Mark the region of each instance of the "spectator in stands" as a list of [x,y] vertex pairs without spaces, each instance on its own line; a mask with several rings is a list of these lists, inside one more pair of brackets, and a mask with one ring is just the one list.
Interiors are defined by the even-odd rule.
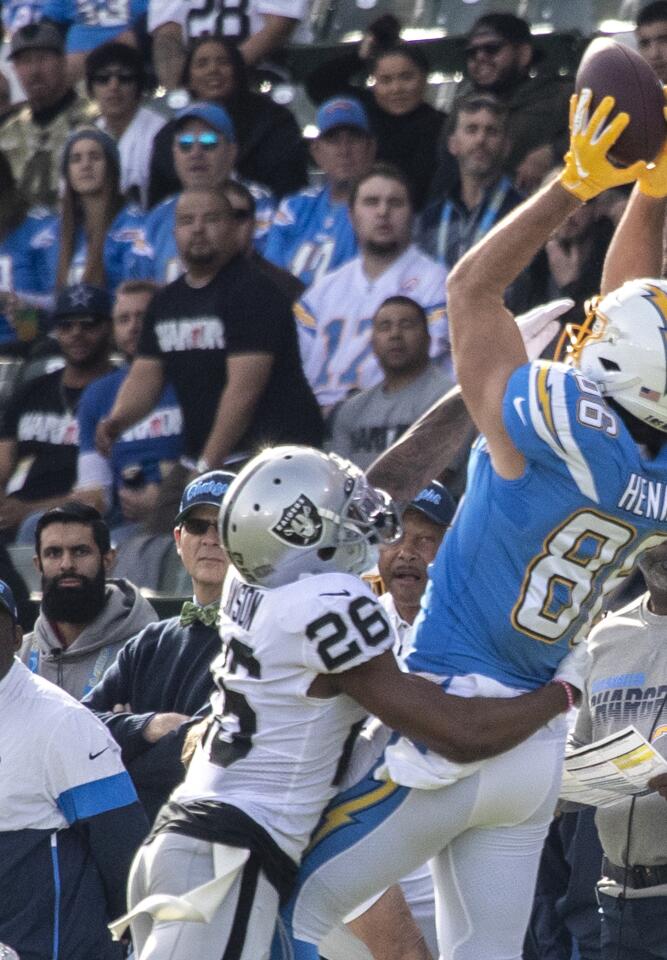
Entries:
[[306,375],[322,408],[329,412],[334,405],[356,390],[372,387],[382,379],[382,372],[371,348],[372,319],[379,306],[390,296],[407,295],[423,308],[428,318],[431,356],[445,362],[449,352],[444,304],[446,269],[421,251],[411,242],[414,218],[410,187],[404,175],[395,168],[379,163],[357,182],[350,199],[350,213],[360,251],[358,256],[312,285],[295,307],[302,356]]
[[118,288],[112,314],[115,345],[126,361],[124,366],[94,381],[84,390],[78,409],[79,435],[79,452],[75,495],[108,516],[117,544],[121,533],[126,537],[137,531],[137,524],[146,519],[156,504],[160,483],[182,454],[182,414],[173,388],[167,384],[156,405],[143,420],[121,435],[113,446],[110,457],[104,457],[95,449],[95,432],[100,419],[108,414],[129,371],[129,365],[136,355],[146,311],[157,287],[149,281],[127,281]]
[[188,0],[149,0],[148,27],[153,39],[153,60],[159,83],[169,90],[179,87],[186,59],[186,46],[196,38],[204,35],[223,36],[237,45],[245,63],[249,65],[259,64],[289,41],[305,42],[309,37],[308,25],[304,23],[309,7],[309,0],[291,0],[278,6],[270,0],[251,0],[242,7],[226,7],[223,0],[210,0],[194,9]]
[[183,412],[186,465],[171,474],[171,490],[180,493],[192,470],[200,472],[222,468],[226,463],[247,458],[256,447],[265,443],[300,442],[318,446],[323,436],[318,408],[300,366],[297,340],[289,303],[271,281],[238,253],[238,241],[229,203],[218,190],[186,190],[179,199],[176,216],[176,242],[187,273],[157,293],[148,310],[135,360],[108,417],[101,419],[97,429],[97,446],[106,455],[120,434],[151,411],[167,379],[173,384]]
[[209,666],[220,651],[220,639],[216,627],[222,586],[227,567],[227,558],[219,543],[217,525],[218,511],[224,495],[234,477],[229,473],[214,470],[193,480],[183,492],[173,534],[182,563],[192,579],[193,601],[185,604],[180,616],[151,624],[124,646],[104,676],[83,701],[103,721],[122,749],[122,756],[151,822],[173,789],[183,778],[181,751],[191,718],[207,709],[213,686]]
[[[506,105],[493,94],[471,94],[455,102],[448,124],[449,129],[448,148],[456,163],[456,175],[442,196],[432,202],[422,216],[418,236],[418,243],[428,254],[446,265],[448,270],[489,230],[523,200],[523,196],[514,186],[508,175],[503,173],[503,163],[509,149],[507,130],[508,114]],[[545,258],[542,253],[506,292],[506,303],[513,312],[521,313],[543,300],[547,274]]]
[[423,308],[407,296],[392,296],[385,300],[373,316],[371,340],[372,349],[384,376],[380,383],[345,400],[335,412],[329,448],[364,469],[385,450],[426,410],[453,386],[454,380],[429,358],[430,340],[427,317]]
[[149,0],[129,0],[121,5],[110,0],[98,0],[94,3],[83,4],[78,0],[45,0],[42,10],[42,17],[53,22],[66,34],[67,68],[70,80],[75,84],[84,76],[86,56],[96,48],[111,41],[136,46],[138,42],[136,28],[140,28],[142,19],[145,21]]
[[123,43],[111,42],[93,50],[86,58],[86,88],[101,113],[95,124],[117,141],[121,168],[120,191],[145,207],[147,202],[150,159],[154,137],[165,124],[165,117],[140,104],[145,82],[143,60],[138,50]]
[[580,205],[550,237],[545,249],[549,270],[546,298],[550,300],[560,297],[570,297],[576,304],[561,322],[581,316],[586,301],[599,292],[604,258],[614,230],[614,225],[605,215],[601,215],[597,202]]
[[[547,171],[561,158],[567,147],[567,125],[569,99],[574,85],[569,78],[540,73],[534,69],[540,58],[527,22],[511,13],[488,13],[477,19],[466,39],[465,54],[467,78],[457,94],[457,99],[472,93],[491,93],[503,101],[508,109],[508,133],[510,148],[505,160],[505,170],[516,176],[519,187],[526,192],[538,185]],[[447,156],[446,145],[443,141],[441,150],[442,162],[434,181],[436,195],[445,187],[454,170],[452,158]]]
[[28,24],[17,31],[11,41],[10,56],[27,99],[26,103],[0,127],[0,151],[5,152],[11,164],[13,172],[30,204],[55,205],[58,195],[61,155],[67,137],[74,128],[93,121],[97,109],[78,95],[67,79],[62,37],[54,25],[46,23]]
[[250,259],[254,265],[269,277],[289,299],[290,303],[294,303],[303,293],[305,286],[298,278],[288,271],[277,266],[255,250],[253,239],[255,230],[255,200],[249,189],[237,180],[227,180],[221,190],[229,202],[234,220],[239,252]]
[[[84,388],[94,380],[112,370],[109,358],[111,327],[109,298],[105,292],[84,283],[64,289],[58,298],[53,316],[56,338],[65,362],[62,368],[27,381],[11,400],[4,414],[0,437],[0,481],[3,493],[0,499],[0,530],[14,530],[31,514],[59,506],[70,495],[76,479],[78,439],[77,407]],[[31,541],[31,530],[27,535]]]
[[[354,95],[359,97],[367,110],[372,130],[377,138],[377,158],[381,161],[394,164],[406,175],[414,192],[416,209],[420,211],[426,201],[437,158],[437,143],[446,115],[429,104],[426,99],[429,64],[422,50],[417,45],[399,42],[397,21],[395,31],[384,32],[385,18],[380,21],[383,27],[378,38],[371,25],[366,41],[357,50],[325,63],[307,78],[307,91],[316,104],[336,95]],[[371,88],[353,86],[349,81],[361,69],[375,81]]]
[[[639,563],[649,591],[618,613],[608,616],[593,629],[588,644],[592,660],[592,669],[581,704],[573,736],[573,746],[584,745],[616,733],[630,723],[665,756],[665,674],[667,666],[665,655],[665,631],[667,624],[667,580],[665,576],[667,546],[664,542],[644,553]],[[607,960],[649,960],[667,955],[667,926],[665,909],[667,884],[667,808],[665,804],[667,777],[663,775],[652,785],[661,792],[643,796],[620,798],[616,804],[597,808],[596,821],[604,854],[598,892],[602,918],[601,937],[602,957]]]
[[[233,173],[237,154],[236,137],[233,124],[225,109],[212,103],[198,102],[180,110],[175,117],[175,136],[172,147],[175,170],[183,190],[220,187]],[[148,214],[145,226],[145,240],[140,240],[133,249],[130,265],[130,275],[135,278],[152,279],[159,283],[170,283],[182,273],[184,268],[178,256],[175,234],[176,206],[180,194],[176,194],[163,202]],[[248,184],[256,199],[257,209],[256,239],[264,236],[273,215],[274,203],[267,191],[253,184]]]
[[[250,90],[246,66],[237,45],[229,38],[206,35],[191,41],[184,67],[183,82],[193,100],[215,103],[227,110],[236,134],[237,152],[235,164],[238,175],[249,181],[262,184],[278,196],[297,190],[307,183],[307,153],[299,126],[290,110],[274,102],[270,97]],[[171,120],[156,139],[152,155],[148,205],[154,205],[180,188],[174,166],[172,150],[175,123]]]
[[40,517],[35,530],[35,565],[42,578],[42,601],[33,632],[26,636],[21,649],[21,659],[31,671],[51,681],[78,700],[89,692],[101,678],[127,640],[157,619],[153,608],[130,581],[106,579],[113,566],[115,553],[110,544],[109,529],[95,509],[76,501],[68,501],[62,506],[47,511]]
[[638,50],[651,66],[663,84],[667,83],[667,0],[655,0],[642,8],[637,15],[635,34]]
[[349,214],[349,198],[354,183],[369,170],[375,160],[376,140],[372,135],[365,110],[357,99],[338,97],[327,101],[319,108],[317,116],[318,136],[310,145],[311,156],[324,175],[323,186],[314,188],[307,188],[283,200],[275,215],[264,246],[264,256],[277,265],[289,270],[307,286],[351,259],[357,252],[356,238]]
[[449,134],[448,147],[451,154],[456,159],[457,175],[444,195],[428,207],[421,219],[419,234],[420,247],[451,269],[464,253],[499,220],[524,199],[501,169],[510,146],[507,134],[507,107],[491,94],[473,94],[458,100],[448,121]]
[[125,885],[131,859],[149,826],[130,779],[121,762],[119,749],[101,723],[63,691],[28,671],[15,657],[22,640],[11,590],[0,581],[0,753],[3,761],[0,776],[0,940],[16,948],[22,958],[66,957],[71,960],[121,960],[123,948],[112,943],[106,924],[124,910]]
[[128,275],[131,248],[143,237],[144,214],[136,204],[127,205],[120,189],[120,157],[115,141],[107,134],[93,126],[72,132],[65,145],[62,160],[62,169],[65,183],[61,215],[46,217],[41,230],[24,237],[24,246],[14,253],[14,283],[25,301],[47,308],[53,301],[54,292],[74,283],[86,283],[113,292]]

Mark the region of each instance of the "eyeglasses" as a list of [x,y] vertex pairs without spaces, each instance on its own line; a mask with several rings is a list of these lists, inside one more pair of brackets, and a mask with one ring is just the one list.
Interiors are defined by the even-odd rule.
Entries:
[[93,77],[92,82],[95,84],[107,85],[113,78],[117,79],[120,84],[125,85],[138,84],[138,77],[134,74],[115,71],[96,73]]
[[76,317],[74,318],[64,318],[56,320],[56,325],[58,330],[67,332],[72,330],[75,326],[79,326],[81,329],[90,330],[97,327],[104,322],[104,318],[94,317]]
[[232,218],[237,221],[242,221],[252,219],[254,216],[254,211],[248,208],[243,207],[237,208],[232,206],[231,214]]
[[490,57],[496,55],[507,45],[508,41],[503,40],[501,41],[490,41],[465,48],[465,57],[469,60],[476,58],[480,53]]
[[192,134],[183,134],[177,138],[177,143],[181,151],[186,153],[191,151],[197,142],[203,150],[208,151],[215,149],[218,145],[220,141],[218,135],[212,132],[206,132],[196,136]]
[[184,519],[182,525],[188,533],[194,536],[204,536],[208,531],[212,527],[217,538],[218,533],[217,522],[211,521],[203,518],[189,517]]

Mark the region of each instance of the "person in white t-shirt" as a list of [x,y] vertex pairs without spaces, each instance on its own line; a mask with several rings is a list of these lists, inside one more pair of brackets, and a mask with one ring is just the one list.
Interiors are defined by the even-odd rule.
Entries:
[[86,82],[88,94],[97,105],[101,114],[95,124],[116,139],[121,161],[121,189],[124,194],[133,193],[133,199],[146,208],[150,161],[154,137],[166,122],[166,118],[141,104],[141,96],[145,81],[142,57],[136,49],[114,40],[93,50],[86,59]]
[[305,373],[321,406],[327,410],[356,390],[369,388],[381,381],[383,375],[371,345],[372,317],[388,297],[407,296],[420,305],[426,313],[430,338],[430,355],[447,370],[450,353],[445,308],[446,269],[421,251],[411,242],[414,214],[409,184],[401,172],[389,165],[377,164],[357,182],[350,199],[350,216],[357,236],[359,255],[314,283],[294,307]]

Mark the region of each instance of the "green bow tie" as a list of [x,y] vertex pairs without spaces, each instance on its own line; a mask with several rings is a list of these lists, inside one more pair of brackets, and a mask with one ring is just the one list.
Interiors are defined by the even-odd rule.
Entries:
[[217,603],[207,605],[203,607],[191,601],[186,601],[183,605],[180,616],[180,625],[187,626],[198,621],[209,627],[217,628],[219,621],[219,608]]

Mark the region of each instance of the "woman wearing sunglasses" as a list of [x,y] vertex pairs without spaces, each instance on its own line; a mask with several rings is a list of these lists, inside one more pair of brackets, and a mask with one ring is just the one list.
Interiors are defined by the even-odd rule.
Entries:
[[166,122],[166,117],[140,102],[146,83],[143,59],[138,50],[123,43],[111,42],[93,50],[86,59],[86,89],[101,114],[94,124],[116,139],[121,161],[121,191],[146,206],[150,160],[153,139]]
[[116,141],[97,128],[81,128],[70,135],[65,145],[62,160],[64,187],[60,214],[46,217],[41,231],[30,238],[14,255],[14,286],[27,301],[46,308],[50,307],[55,291],[76,283],[88,283],[113,293],[117,287],[127,276],[127,261],[132,245],[141,239],[144,215],[137,205],[127,205],[120,188],[120,161]]
[[[307,153],[297,121],[287,108],[276,103],[268,96],[250,90],[245,63],[236,45],[226,37],[203,36],[194,40],[190,46],[184,68],[183,83],[193,100],[211,102],[225,108],[234,125],[238,145],[237,172],[244,179],[263,184],[279,197],[298,190],[307,183]],[[149,189],[149,205],[153,205],[179,188],[172,162],[170,146],[175,133],[171,122],[156,137],[151,164],[151,175]]]

